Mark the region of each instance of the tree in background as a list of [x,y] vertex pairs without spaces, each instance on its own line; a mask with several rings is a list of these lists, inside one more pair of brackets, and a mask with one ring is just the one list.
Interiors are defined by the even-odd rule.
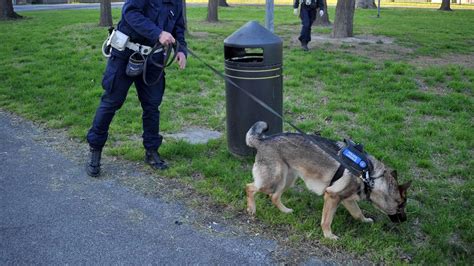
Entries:
[[327,0],[323,0],[324,4],[324,15],[322,16],[317,15],[315,20],[313,24],[313,25],[324,26],[330,26],[331,24],[330,20],[329,19],[328,11],[327,6]]
[[209,0],[208,2],[208,6],[207,21],[210,22],[218,22],[218,8],[219,0]]
[[187,16],[186,7],[187,9],[186,4],[186,0],[182,0],[183,9],[182,13],[183,11],[183,17],[185,29],[185,30],[186,35],[189,31],[188,32]]
[[452,11],[452,9],[450,7],[450,0],[442,0],[442,3],[440,8],[439,9],[439,10],[446,11]]
[[222,7],[229,7],[229,6],[226,0],[219,0],[219,6]]
[[111,0],[101,0],[100,5],[100,19],[99,26],[106,27],[110,27],[113,25],[112,16]]
[[358,8],[369,9],[373,9],[377,8],[377,7],[374,0],[357,0],[356,3],[356,7]]
[[19,15],[15,12],[14,12],[12,0],[0,0],[0,20],[13,19],[18,19],[23,17]]
[[353,20],[355,8],[355,0],[338,0],[336,8],[335,19],[332,32],[332,38],[338,38],[353,37]]

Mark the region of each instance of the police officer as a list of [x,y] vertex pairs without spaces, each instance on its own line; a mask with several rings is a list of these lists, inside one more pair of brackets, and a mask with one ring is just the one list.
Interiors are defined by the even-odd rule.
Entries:
[[[141,75],[133,77],[127,76],[126,69],[129,58],[134,51],[128,48],[121,52],[113,48],[102,81],[102,86],[104,90],[91,127],[87,135],[87,140],[90,147],[90,157],[86,168],[88,175],[96,177],[100,175],[100,169],[101,151],[107,139],[109,127],[115,113],[123,105],[131,84],[135,84],[142,109],[143,136],[143,144],[145,148],[145,162],[154,168],[162,170],[168,167],[165,161],[160,157],[158,150],[162,142],[162,137],[159,133],[159,127],[160,113],[159,109],[165,89],[165,81],[164,74],[154,86],[153,81],[158,79],[162,70],[159,66],[151,64],[147,65],[147,86]],[[116,29],[129,36],[131,42],[152,47],[158,42],[165,46],[179,42],[181,48],[177,52],[177,59],[180,69],[184,69],[186,65],[186,57],[185,26],[183,16],[182,0],[126,0],[122,9],[122,17]],[[147,56],[153,56],[153,61],[163,64],[164,58],[163,52],[158,52]]]
[[[313,23],[316,18],[317,9],[319,8],[319,15],[322,16],[324,15],[324,4],[323,0],[301,0],[300,16],[302,24],[301,32],[299,38],[298,38],[301,43],[301,46],[304,51],[308,51],[308,44],[311,40],[311,27]],[[295,0],[293,5],[294,9],[294,15],[298,15],[298,6],[300,5],[299,0]]]

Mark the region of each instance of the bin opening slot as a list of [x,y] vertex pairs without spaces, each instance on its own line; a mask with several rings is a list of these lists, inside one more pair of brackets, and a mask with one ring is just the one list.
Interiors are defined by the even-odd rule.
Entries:
[[254,63],[264,62],[263,61],[263,48],[234,48],[227,52],[228,53],[226,57],[227,60],[235,62]]

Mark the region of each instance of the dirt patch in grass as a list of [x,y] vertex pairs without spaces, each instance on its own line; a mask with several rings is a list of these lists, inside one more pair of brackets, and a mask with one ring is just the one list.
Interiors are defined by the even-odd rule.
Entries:
[[317,36],[312,36],[312,42],[315,43],[321,43],[342,44],[358,44],[362,45],[377,44],[392,44],[394,43],[394,39],[389,37],[382,36],[366,35],[357,35],[352,37],[342,38],[332,38],[328,35],[315,35]]
[[439,66],[452,65],[459,65],[468,68],[474,68],[474,54],[451,54],[447,55],[444,55],[440,57],[422,56],[418,56],[408,61],[410,64],[421,67]]
[[[401,46],[395,43],[395,39],[383,36],[363,35],[347,38],[331,38],[329,34],[312,34],[312,40],[307,46],[312,50],[317,50],[342,51],[372,59],[376,61],[395,60],[407,59],[412,57],[414,52],[413,49]],[[297,36],[292,36],[290,46],[295,49],[300,47],[300,43]]]
[[194,38],[208,38],[210,34],[208,33],[210,32],[202,32],[194,31],[188,34],[190,35],[190,36]]
[[422,79],[418,77],[419,78],[415,78],[414,80],[416,84],[421,91],[427,91],[429,90],[429,86],[427,85],[426,84]]
[[[416,56],[414,48],[405,47],[396,43],[396,39],[384,36],[366,35],[357,35],[353,37],[345,38],[331,38],[329,34],[323,34],[313,33],[311,42],[307,45],[312,50],[316,50],[343,51],[368,58],[377,61],[393,60],[396,61],[404,61],[415,66],[424,68],[431,66],[458,65],[468,68],[474,68],[474,54],[450,54],[437,57],[429,56]],[[301,46],[297,35],[290,36],[290,48],[297,49]]]

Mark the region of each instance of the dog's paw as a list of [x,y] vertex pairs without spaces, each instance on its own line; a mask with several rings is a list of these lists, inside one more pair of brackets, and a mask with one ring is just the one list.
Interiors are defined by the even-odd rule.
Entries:
[[364,218],[360,219],[363,221],[361,222],[368,223],[372,223],[375,221],[371,218],[362,217]]
[[338,240],[339,238],[339,237],[331,233],[327,234],[325,234],[325,238],[333,240]]
[[286,207],[283,209],[281,209],[282,212],[288,214],[293,212],[293,209],[287,208]]
[[253,208],[249,207],[247,209],[247,213],[252,216],[254,216],[256,212],[256,208],[254,206]]

